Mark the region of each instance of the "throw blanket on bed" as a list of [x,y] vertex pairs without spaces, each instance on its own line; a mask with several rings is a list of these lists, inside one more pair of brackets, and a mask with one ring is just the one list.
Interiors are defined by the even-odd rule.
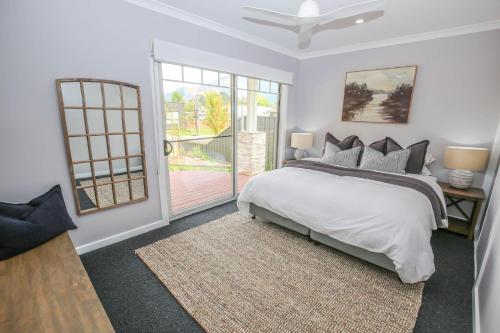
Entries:
[[384,173],[362,169],[355,169],[335,166],[335,165],[305,160],[290,160],[284,167],[291,167],[307,169],[325,172],[331,174],[342,176],[354,177],[373,180],[395,185],[407,187],[415,190],[421,193],[427,197],[431,203],[436,221],[447,218],[446,211],[440,198],[430,185],[418,179],[403,176],[395,174]]

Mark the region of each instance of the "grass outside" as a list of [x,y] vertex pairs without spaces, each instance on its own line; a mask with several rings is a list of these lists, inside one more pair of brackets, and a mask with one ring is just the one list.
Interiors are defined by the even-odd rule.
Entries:
[[167,137],[174,137],[179,136],[181,140],[182,139],[187,139],[190,137],[210,137],[215,136],[214,132],[209,128],[207,128],[203,127],[199,129],[199,133],[196,133],[196,129],[194,128],[184,128],[177,130],[169,130],[167,133]]

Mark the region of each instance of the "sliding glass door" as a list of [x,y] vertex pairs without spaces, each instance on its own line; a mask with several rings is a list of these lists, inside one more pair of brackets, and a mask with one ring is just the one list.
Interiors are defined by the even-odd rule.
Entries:
[[279,88],[279,83],[242,76],[237,76],[236,83],[237,89],[237,122],[236,126],[237,130],[236,136],[237,156],[236,161],[238,176],[236,179],[238,194],[250,177],[260,173],[274,169],[276,165],[278,130]]
[[160,69],[163,111],[163,140],[165,159],[168,171],[167,179],[170,213],[173,218],[205,208],[209,205],[225,201],[236,196],[251,176],[275,168],[276,162],[277,134],[279,98],[279,85],[275,83],[211,70],[175,64],[161,63]]

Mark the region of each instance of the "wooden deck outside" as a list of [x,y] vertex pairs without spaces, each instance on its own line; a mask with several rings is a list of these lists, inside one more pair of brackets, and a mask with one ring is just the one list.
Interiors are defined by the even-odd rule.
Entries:
[[[172,211],[175,213],[188,208],[194,206],[232,195],[232,174],[229,172],[203,171],[170,171],[170,184],[172,207]],[[242,174],[238,174],[237,179],[237,189],[239,193],[243,187],[251,176]]]

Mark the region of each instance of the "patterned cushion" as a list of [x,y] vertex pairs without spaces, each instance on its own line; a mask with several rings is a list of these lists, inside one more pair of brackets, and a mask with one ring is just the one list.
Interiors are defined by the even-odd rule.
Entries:
[[362,169],[367,169],[401,174],[405,174],[405,168],[409,157],[411,152],[410,149],[402,149],[391,152],[386,155],[370,147],[365,147],[363,155],[361,160],[360,167]]
[[341,141],[336,138],[330,133],[328,132],[325,137],[325,143],[323,153],[324,153],[326,147],[326,143],[329,142],[333,144],[338,146],[341,150],[351,149],[355,140],[359,138],[358,137],[354,135],[347,137]]
[[[405,170],[407,173],[420,174],[424,165],[427,149],[428,144],[429,146],[429,140],[424,140],[406,147],[411,151]],[[396,141],[389,137],[386,137],[386,145],[385,152],[386,154],[395,151],[403,149]]]
[[325,147],[325,151],[322,158],[321,157],[321,162],[349,168],[356,168],[359,154],[361,150],[360,146],[351,149],[343,150],[336,145],[329,142],[327,142]]

